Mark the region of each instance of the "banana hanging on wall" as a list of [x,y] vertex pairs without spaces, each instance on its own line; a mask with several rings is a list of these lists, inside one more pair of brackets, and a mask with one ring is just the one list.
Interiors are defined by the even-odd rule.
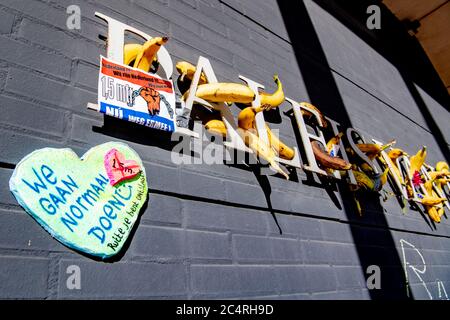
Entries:
[[140,69],[146,72],[149,72],[153,62],[156,58],[157,53],[162,45],[164,45],[169,40],[168,37],[156,37],[147,41],[142,45],[133,43],[131,44],[126,44],[124,47],[124,55],[123,60],[124,64],[129,65],[133,62],[133,67]]

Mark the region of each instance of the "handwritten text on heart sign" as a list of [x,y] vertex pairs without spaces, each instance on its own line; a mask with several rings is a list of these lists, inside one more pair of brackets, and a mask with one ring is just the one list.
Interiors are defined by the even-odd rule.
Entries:
[[[54,186],[54,192],[50,192],[40,198],[39,202],[42,208],[50,215],[55,215],[59,208],[60,204],[66,204],[66,197],[71,195],[79,187],[72,176],[67,175],[65,179],[56,177],[52,168],[47,165],[42,165],[39,171],[33,168],[33,170],[36,180],[32,182],[22,179],[23,182],[34,192],[40,195],[42,190],[49,190]],[[90,184],[90,188],[77,197],[75,201],[69,206],[69,210],[63,213],[60,220],[72,233],[78,224],[77,220],[84,219],[84,214],[89,212],[95,205],[108,182],[108,178],[100,173]],[[116,210],[121,210],[125,206],[124,202],[129,201],[132,197],[132,189],[130,185],[126,188],[118,188],[107,203],[103,205],[103,216],[99,217],[99,224],[93,227],[88,231],[88,235],[94,236],[103,244],[105,240],[106,232],[112,228],[112,221],[117,218]],[[123,224],[126,231],[128,231],[131,220],[125,218]],[[114,234],[113,239],[121,239],[123,234]],[[108,246],[114,249],[114,243],[108,243]]]

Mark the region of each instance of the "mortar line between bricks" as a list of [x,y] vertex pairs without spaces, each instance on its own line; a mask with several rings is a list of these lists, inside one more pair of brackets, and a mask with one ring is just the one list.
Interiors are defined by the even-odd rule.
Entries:
[[[35,76],[36,76],[51,80],[51,81],[60,82],[65,85],[69,85],[70,84],[70,80],[69,79],[70,75],[69,73],[69,77],[65,78],[61,76],[56,76],[53,74],[42,71],[23,65],[17,64],[17,63],[2,59],[1,55],[0,57],[0,62],[4,62],[4,63],[8,64],[8,69],[11,70],[11,68],[20,70],[21,71],[27,72]],[[66,59],[70,59],[71,58],[65,57]],[[5,93],[8,92],[5,88]],[[5,82],[5,86],[6,88],[6,84]],[[1,35],[0,38],[1,40]]]
[[289,44],[291,44],[290,42],[276,33],[271,30],[267,27],[257,21],[240,11],[235,8],[231,5],[222,0],[219,0],[219,2],[233,11],[244,17],[255,24],[267,31],[281,40]]
[[[49,134],[43,131],[37,130],[31,130],[28,128],[12,125],[1,123],[0,124],[0,129],[6,131],[17,133],[21,134],[35,137],[43,139],[48,140],[59,142],[64,142],[63,136],[61,136],[54,134]],[[9,164],[12,166],[15,168],[15,164]]]
[[[301,213],[298,212],[294,213],[289,211],[277,209],[273,209],[274,212],[282,214],[293,215],[303,217],[336,222],[356,226],[373,228],[377,229],[394,231],[414,234],[430,236],[438,238],[445,238],[450,239],[450,236],[445,235],[433,234],[425,232],[404,229],[392,227],[385,227],[374,224],[370,224],[361,222],[347,221],[341,219],[329,217],[319,216],[313,214]],[[208,203],[216,204],[226,206],[255,210],[271,212],[269,208],[250,205],[222,200],[209,199],[204,197],[181,194],[173,192],[154,189],[149,189],[149,193],[179,198],[180,199]]]

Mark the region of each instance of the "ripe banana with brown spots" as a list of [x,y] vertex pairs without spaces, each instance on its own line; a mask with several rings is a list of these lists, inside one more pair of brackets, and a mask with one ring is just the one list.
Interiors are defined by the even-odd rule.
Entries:
[[[301,102],[300,105],[303,106],[307,107],[318,112],[324,128],[328,127],[328,123],[325,117],[319,109],[310,103],[306,102]],[[311,118],[313,115],[312,113],[304,109],[301,109],[301,113],[305,116],[307,116]]]
[[331,156],[326,152],[322,149],[321,144],[317,141],[312,141],[311,143],[313,151],[314,154],[317,161],[324,167],[329,169],[340,170],[348,170],[351,168],[351,164],[339,157],[335,157]]

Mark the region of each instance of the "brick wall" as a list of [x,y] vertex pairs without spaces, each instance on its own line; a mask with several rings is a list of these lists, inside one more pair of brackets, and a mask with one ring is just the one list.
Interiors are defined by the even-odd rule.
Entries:
[[[399,145],[411,154],[421,145],[428,145],[430,164],[447,157],[450,138],[448,96],[440,96],[441,88],[433,82],[433,70],[423,73],[422,82],[433,84],[424,88],[402,59],[396,60],[369,41],[373,34],[367,33],[367,39],[331,7],[324,6],[321,1],[306,0],[295,5],[295,12],[273,0],[258,1],[216,0],[69,0],[0,0],[0,298],[241,298],[336,299],[405,298],[404,257],[406,258],[411,291],[413,298],[445,298],[444,289],[450,294],[450,221],[446,218],[436,227],[426,217],[413,209],[403,213],[395,197],[384,202],[373,195],[364,200],[364,217],[358,217],[348,195],[338,192],[339,188],[313,183],[303,171],[297,170],[297,181],[288,181],[272,176],[263,179],[242,167],[203,164],[176,166],[170,161],[170,149],[157,132],[144,129],[146,138],[137,139],[135,127],[118,121],[108,130],[108,119],[86,108],[87,103],[96,101],[99,54],[105,54],[105,44],[97,35],[106,35],[106,25],[93,14],[98,11],[136,27],[152,35],[169,35],[171,39],[167,45],[174,61],[185,60],[195,63],[200,55],[209,58],[220,80],[237,82],[239,73],[274,89],[271,76],[278,72],[289,98],[313,102],[329,116],[384,141],[396,138]],[[144,161],[149,181],[149,203],[124,254],[114,263],[98,262],[74,252],[53,239],[19,207],[8,188],[8,181],[18,161],[33,150],[45,147],[70,147],[81,155],[91,147],[110,140],[122,140],[136,150]],[[290,145],[296,142],[290,119],[282,112],[277,111],[268,119]],[[81,30],[67,30],[66,6],[78,3],[82,14]],[[368,290],[366,286],[367,269],[371,265],[381,266],[381,290]],[[68,290],[66,268],[75,264],[81,269],[81,290]],[[424,269],[422,255],[427,269],[419,278],[410,266]],[[400,56],[405,57],[412,52],[403,51]],[[428,69],[418,62],[417,68]],[[283,112],[289,105],[280,106]]]

